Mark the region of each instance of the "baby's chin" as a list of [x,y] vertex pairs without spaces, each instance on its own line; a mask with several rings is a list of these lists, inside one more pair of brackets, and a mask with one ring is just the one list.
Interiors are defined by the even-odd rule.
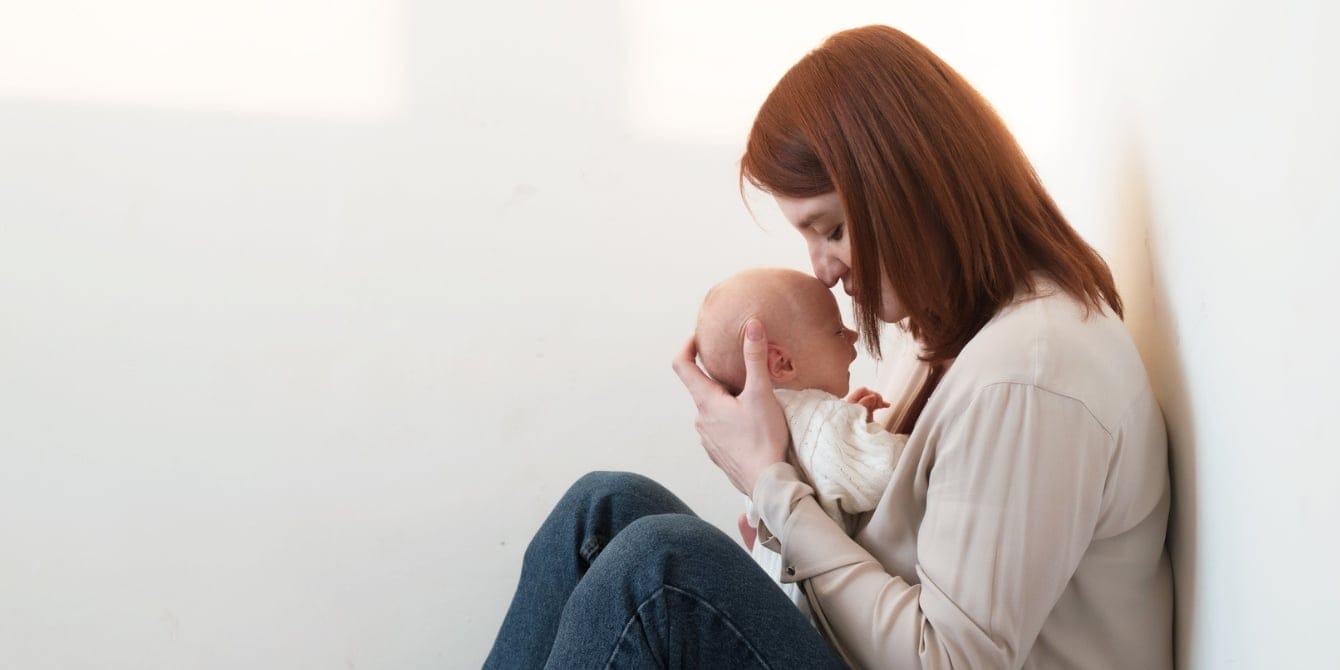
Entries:
[[840,383],[835,385],[833,391],[832,391],[834,395],[845,398],[850,390],[850,370],[847,370]]

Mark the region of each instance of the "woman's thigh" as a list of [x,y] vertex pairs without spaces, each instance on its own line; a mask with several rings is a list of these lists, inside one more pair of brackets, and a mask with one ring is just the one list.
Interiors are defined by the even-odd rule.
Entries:
[[687,513],[646,516],[631,523],[609,542],[571,593],[560,619],[547,668],[661,667],[666,668],[721,667],[725,668],[844,667],[817,631],[739,544],[710,524]]

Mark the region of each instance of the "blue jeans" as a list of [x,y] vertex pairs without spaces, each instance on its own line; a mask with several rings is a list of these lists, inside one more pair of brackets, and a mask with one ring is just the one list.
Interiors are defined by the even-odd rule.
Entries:
[[735,541],[697,516],[668,490],[648,478],[628,473],[597,472],[584,476],[570,488],[535,535],[525,553],[519,584],[484,668],[592,668],[845,668],[810,622]]

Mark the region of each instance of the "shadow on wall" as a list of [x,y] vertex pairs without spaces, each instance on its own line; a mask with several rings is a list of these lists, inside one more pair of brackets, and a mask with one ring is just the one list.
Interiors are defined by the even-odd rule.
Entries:
[[1125,320],[1139,350],[1167,422],[1173,494],[1168,541],[1173,560],[1176,602],[1174,638],[1177,667],[1192,667],[1190,636],[1194,631],[1196,592],[1198,493],[1197,448],[1192,404],[1187,391],[1177,316],[1172,309],[1160,247],[1159,229],[1167,223],[1155,219],[1142,151],[1134,140],[1129,140],[1123,150],[1116,188],[1114,220],[1116,232],[1111,262],[1125,306]]

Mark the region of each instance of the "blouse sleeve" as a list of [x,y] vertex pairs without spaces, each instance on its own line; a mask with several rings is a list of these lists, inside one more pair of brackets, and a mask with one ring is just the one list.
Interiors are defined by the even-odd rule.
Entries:
[[926,510],[917,535],[917,585],[887,573],[879,562],[823,513],[809,489],[788,464],[775,464],[760,477],[752,497],[782,556],[784,581],[806,581],[842,651],[866,668],[1016,668],[1024,662],[1048,614],[1062,594],[1092,538],[1097,521],[1113,439],[1079,401],[1025,384],[1001,383],[982,388],[967,409],[939,437],[926,494]]

